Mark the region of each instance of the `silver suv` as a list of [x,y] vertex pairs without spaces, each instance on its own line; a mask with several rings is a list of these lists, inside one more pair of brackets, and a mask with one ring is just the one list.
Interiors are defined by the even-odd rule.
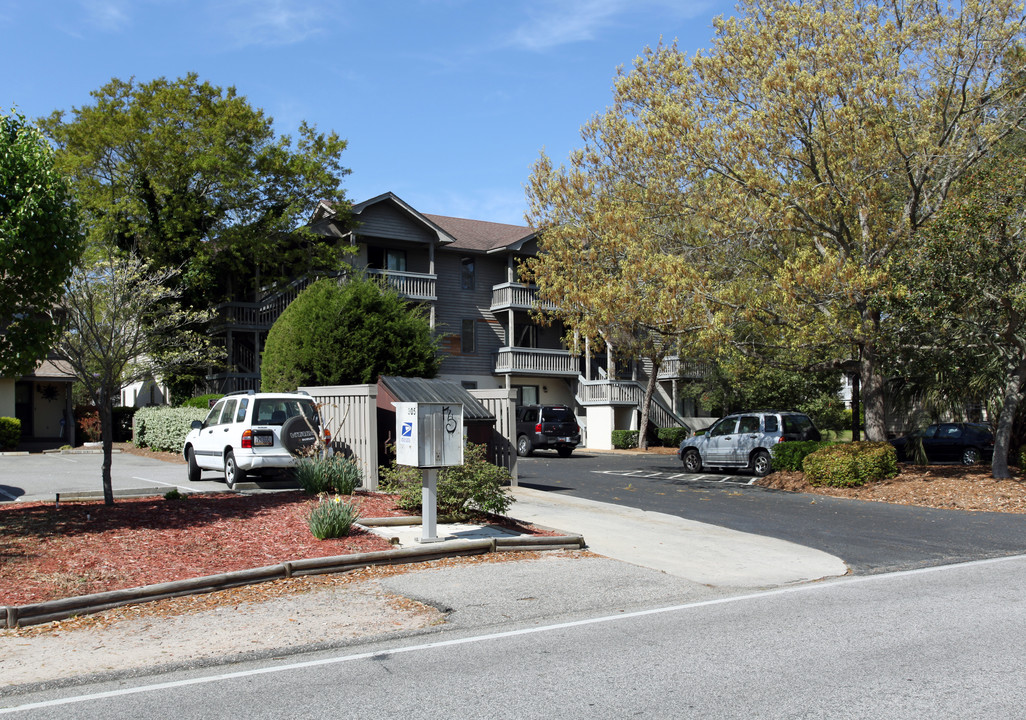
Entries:
[[778,443],[791,440],[820,440],[821,436],[808,415],[791,411],[760,411],[728,415],[720,419],[703,434],[689,438],[681,443],[678,454],[687,472],[698,473],[705,467],[747,468],[760,478],[771,471],[771,449]]
[[330,435],[326,429],[322,431],[315,401],[307,393],[260,393],[246,391],[226,395],[213,406],[204,421],[194,421],[185,441],[183,453],[188,465],[189,481],[198,481],[203,470],[223,471],[228,487],[234,489],[237,483],[245,482],[248,472],[291,467],[299,455],[311,452],[321,439],[330,448]]

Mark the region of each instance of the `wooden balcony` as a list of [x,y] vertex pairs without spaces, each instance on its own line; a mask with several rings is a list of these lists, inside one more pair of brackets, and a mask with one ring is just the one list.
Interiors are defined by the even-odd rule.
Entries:
[[518,283],[507,283],[492,286],[492,296],[490,310],[494,312],[506,310],[529,310],[540,309],[550,311],[554,311],[556,307],[554,303],[547,302],[539,303],[537,296],[537,289],[534,285],[529,286]]
[[518,347],[503,347],[497,352],[494,374],[515,374],[564,377],[577,377],[579,373],[579,358],[572,356],[567,350]]
[[401,296],[406,299],[416,301],[437,301],[436,289],[437,275],[430,274],[374,269],[366,269],[368,277],[377,278],[391,286]]
[[707,368],[705,364],[701,362],[692,360],[683,360],[678,357],[674,356],[665,359],[660,368],[658,379],[663,380],[668,380],[676,378],[691,379],[699,379],[704,378],[707,372]]
[[602,380],[594,380],[592,381],[581,381],[579,388],[579,399],[582,405],[603,405],[626,406],[638,405],[643,400],[643,390],[638,383],[630,381]]
[[221,330],[228,329],[235,331],[265,331],[270,329],[273,319],[268,319],[268,315],[264,310],[261,303],[247,302],[229,302],[216,306],[215,311],[215,318],[212,323],[211,327],[214,332]]

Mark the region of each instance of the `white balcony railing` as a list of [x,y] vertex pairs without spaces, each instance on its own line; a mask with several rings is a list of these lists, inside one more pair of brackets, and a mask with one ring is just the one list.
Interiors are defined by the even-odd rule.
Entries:
[[495,368],[495,374],[508,374],[512,373],[538,375],[567,376],[576,377],[579,373],[579,359],[570,355],[569,351],[554,349],[547,349],[516,347],[504,347],[499,349],[496,359]]
[[437,274],[430,274],[374,269],[367,269],[366,272],[369,277],[381,279],[394,289],[401,296],[407,299],[422,301],[433,301],[437,300],[436,291]]
[[[578,400],[582,405],[635,406],[640,407],[644,398],[644,389],[640,383],[629,381],[618,381],[606,380],[586,381],[582,379],[579,383]],[[651,421],[658,427],[671,427],[684,425],[683,421],[659,398],[653,394],[649,409]]]
[[665,359],[661,365],[658,375],[658,379],[686,378],[697,379],[704,377],[706,373],[706,368],[705,364],[698,361],[690,360],[681,360],[679,357],[673,356]]
[[556,307],[554,303],[548,302],[539,302],[537,295],[537,287],[508,282],[492,286],[492,296],[490,310],[493,312],[514,309],[526,310],[539,309],[553,311]]

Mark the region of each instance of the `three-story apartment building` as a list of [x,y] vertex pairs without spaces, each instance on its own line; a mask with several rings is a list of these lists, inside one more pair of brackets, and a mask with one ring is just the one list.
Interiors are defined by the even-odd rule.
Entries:
[[[440,375],[470,388],[515,388],[520,404],[566,404],[576,407],[590,447],[611,447],[611,429],[636,429],[647,366],[641,362],[618,363],[621,371],[603,355],[593,355],[585,343],[573,353],[563,344],[564,330],[558,320],[543,324],[535,320],[536,292],[519,280],[519,264],[537,251],[537,236],[532,228],[422,213],[389,192],[353,206],[350,222],[338,223],[332,208],[322,202],[310,222],[315,233],[349,242],[355,249],[352,266],[386,282],[408,301],[423,304],[440,341],[442,356]],[[253,303],[227,303],[219,308],[220,320],[215,329],[228,351],[228,369],[208,377],[216,392],[260,387],[259,358],[266,332],[287,305],[310,281],[301,277],[287,290]],[[663,365],[652,410],[652,420],[659,427],[684,424],[677,398],[677,381],[697,377],[698,366],[673,358]]]

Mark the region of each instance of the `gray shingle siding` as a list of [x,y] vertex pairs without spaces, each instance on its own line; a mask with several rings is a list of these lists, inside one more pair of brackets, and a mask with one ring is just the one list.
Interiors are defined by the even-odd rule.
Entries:
[[426,227],[414,222],[403,212],[391,204],[382,203],[365,208],[360,215],[356,230],[357,235],[369,238],[382,238],[428,244],[437,242],[437,234]]
[[[490,311],[492,286],[505,281],[505,259],[492,256],[474,255],[443,249],[436,253],[437,290],[436,327],[441,337],[442,360],[441,373],[448,374],[487,375],[494,373],[495,353],[505,344],[504,327]],[[460,345],[462,322],[466,319],[476,319],[476,348],[474,353],[462,354]],[[464,256],[475,259],[475,290],[464,290],[461,285],[461,260]]]

